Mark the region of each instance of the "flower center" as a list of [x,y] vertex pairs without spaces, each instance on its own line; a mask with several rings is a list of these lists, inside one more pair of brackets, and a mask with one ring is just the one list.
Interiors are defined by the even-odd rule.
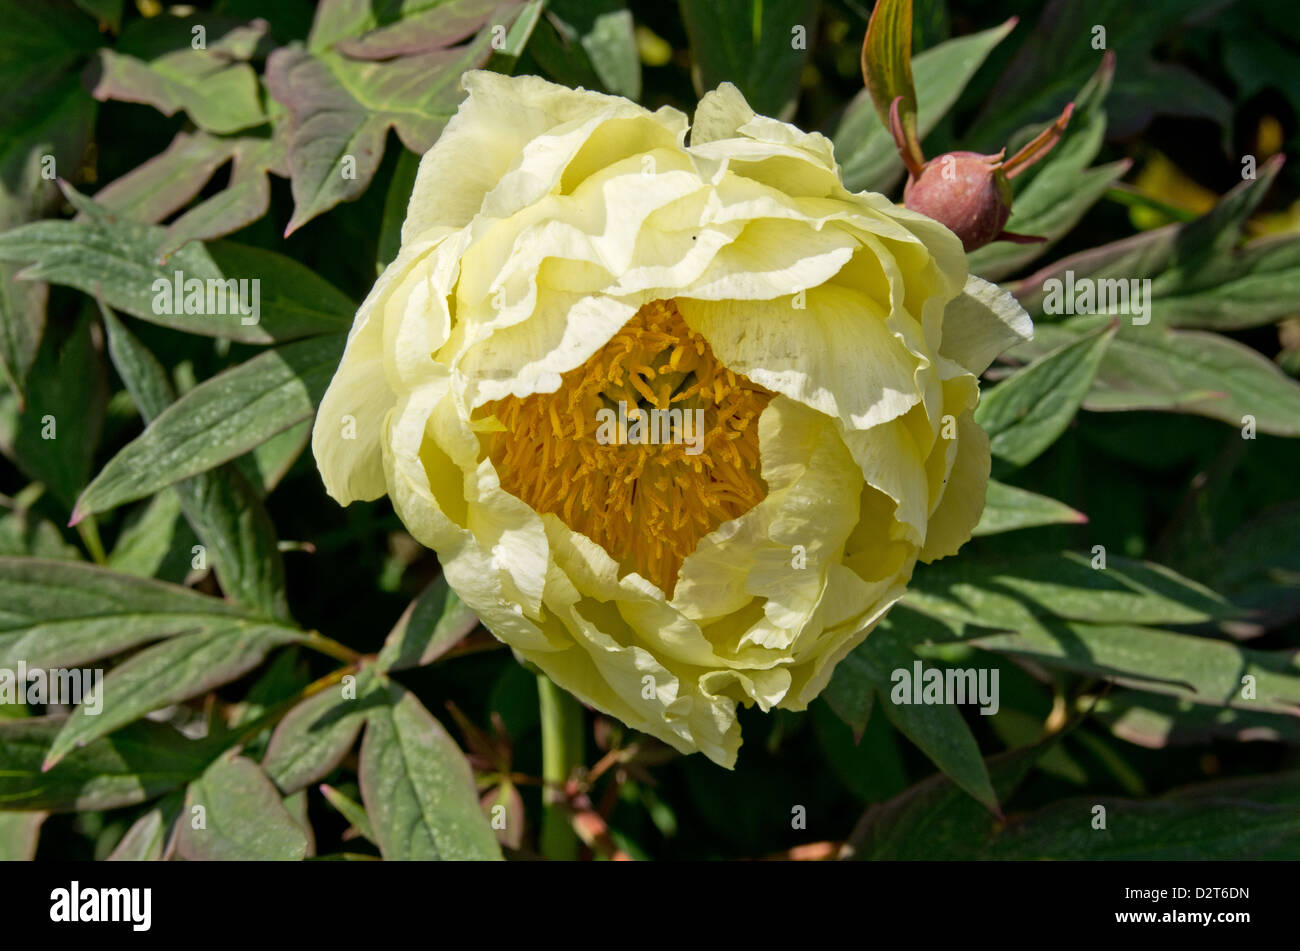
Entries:
[[495,415],[504,428],[488,437],[488,453],[503,487],[539,512],[550,513],[603,548],[625,572],[635,570],[671,595],[682,563],[702,537],[724,522],[739,517],[764,498],[767,489],[759,474],[757,419],[774,394],[720,364],[704,338],[688,327],[673,300],[658,300],[641,307],[619,332],[582,365],[564,374],[558,391],[501,399],[485,405],[482,415]]

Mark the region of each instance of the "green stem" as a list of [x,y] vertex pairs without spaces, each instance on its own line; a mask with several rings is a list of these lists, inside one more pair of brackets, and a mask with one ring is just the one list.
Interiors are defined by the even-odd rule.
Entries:
[[305,636],[302,642],[304,646],[343,662],[350,664],[356,664],[364,658],[362,654],[314,630],[304,632]]
[[565,785],[575,769],[584,763],[584,711],[579,702],[544,675],[538,674],[538,687],[542,740],[543,814],[538,844],[543,857],[554,860],[575,860],[578,854],[579,841],[573,829],[565,798]]

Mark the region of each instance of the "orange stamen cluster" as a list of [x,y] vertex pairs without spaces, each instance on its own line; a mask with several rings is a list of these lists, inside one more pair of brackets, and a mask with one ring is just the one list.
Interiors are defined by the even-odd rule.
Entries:
[[[724,522],[744,514],[767,494],[760,475],[757,419],[774,394],[721,365],[704,338],[688,327],[673,300],[658,300],[644,306],[602,348],[580,366],[564,374],[558,391],[501,399],[485,405],[481,415],[496,417],[503,429],[488,436],[488,453],[504,488],[540,512],[552,514],[602,547],[626,572],[635,570],[671,595],[682,563],[704,536]],[[622,402],[630,416],[655,410],[682,409],[678,422],[664,426],[658,442],[609,441],[607,423]],[[691,426],[700,417],[704,425],[692,433]]]

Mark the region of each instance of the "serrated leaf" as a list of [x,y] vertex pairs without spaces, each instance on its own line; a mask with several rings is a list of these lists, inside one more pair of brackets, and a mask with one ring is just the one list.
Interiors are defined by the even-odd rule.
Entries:
[[148,721],[138,722],[74,751],[46,772],[41,769],[48,750],[65,717],[40,717],[0,722],[0,764],[0,808],[61,812],[111,809],[142,802],[183,785],[203,770],[217,751],[211,743],[189,740],[169,726]]
[[974,536],[990,535],[1013,530],[1056,524],[1078,524],[1087,522],[1086,516],[1067,505],[1054,499],[991,479],[988,484],[985,506],[979,522],[972,532]]
[[67,719],[47,754],[46,764],[56,763],[73,749],[86,744],[153,711],[200,694],[235,679],[257,666],[271,648],[298,640],[300,633],[285,627],[237,619],[225,625],[212,624],[203,632],[184,634],[144,648],[108,672],[92,701],[84,700]]
[[441,49],[461,41],[479,31],[494,11],[501,10],[500,23],[518,3],[499,0],[429,0],[416,4],[393,2],[374,3],[369,0],[325,0],[318,7],[308,41],[308,48],[313,52],[321,52],[336,46],[349,56],[360,59],[383,59]]
[[1069,425],[1089,391],[1107,348],[1115,334],[1114,327],[1107,327],[1042,356],[983,395],[975,413],[975,420],[989,435],[991,453],[1016,466],[1026,465],[1048,448]]
[[[1015,20],[1009,20],[1000,26],[947,41],[917,55],[912,62],[916,90],[918,135],[923,139],[950,110],[965,87],[991,51],[1015,26]],[[877,114],[868,91],[864,89],[850,101],[833,137],[836,158],[841,167],[844,183],[849,190],[887,191],[905,171],[888,127]]]
[[147,223],[157,223],[177,211],[197,195],[215,172],[230,159],[235,144],[239,139],[217,137],[201,131],[189,132],[181,130],[165,150],[100,189],[94,196],[95,202],[116,216]]
[[356,198],[367,188],[379,165],[388,131],[392,127],[409,150],[422,154],[430,148],[464,96],[458,81],[462,73],[485,62],[491,51],[491,32],[486,29],[466,45],[376,62],[353,60],[331,50],[317,54],[295,47],[281,47],[268,58],[266,78],[272,95],[289,110],[288,158],[295,208],[285,235],[342,201]]
[[478,626],[478,618],[448,585],[444,577],[440,575],[408,607],[387,638],[377,661],[380,669],[386,671],[431,664]]
[[198,805],[203,807],[204,826],[197,829],[193,821],[181,821],[178,827],[178,851],[184,858],[195,861],[301,861],[310,851],[307,836],[283,803],[278,791],[256,763],[242,756],[223,756],[215,761],[202,776],[191,783],[186,794],[185,813],[188,817]]
[[[166,18],[133,21],[124,33],[118,49],[101,49],[93,93],[101,101],[110,99],[147,104],[170,116],[183,109],[200,129],[217,134],[227,134],[263,124],[267,118],[261,104],[257,74],[246,62],[266,36],[267,21],[257,19],[246,25],[237,25],[211,18]],[[201,27],[204,47],[195,47],[200,35],[191,31]],[[140,52],[139,58],[123,50]]]
[[270,193],[269,174],[288,177],[283,136],[278,133],[267,137],[252,136],[218,137],[199,131],[191,133],[181,131],[165,151],[102,188],[95,196],[95,201],[121,218],[157,224],[188,204],[224,165],[231,163],[229,180],[225,188],[188,209],[167,226],[162,243],[155,250],[159,258],[166,258],[191,240],[206,240],[231,233],[263,217],[269,206]]
[[374,710],[369,717],[362,747],[359,773],[363,800],[382,855],[389,860],[482,860],[502,857],[496,837],[480,807],[472,772],[461,751],[414,695],[392,684],[390,706]]
[[[699,96],[725,82],[736,84],[753,110],[762,115],[785,119],[792,115],[809,44],[815,39],[820,0],[795,0],[782,4],[748,0],[678,0],[690,45],[693,62],[692,75],[696,91]],[[802,30],[803,43],[795,44]]]
[[288,344],[265,352],[198,385],[164,410],[137,439],[127,445],[106,464],[77,501],[76,517],[106,510],[152,493],[171,483],[199,474],[243,454],[278,433],[311,417],[337,365],[343,348],[343,337],[331,335]]
[[355,675],[354,696],[344,697],[341,687],[333,686],[298,703],[280,722],[273,733],[263,761],[263,767],[283,793],[290,794],[322,779],[335,769],[354,744],[370,710],[388,703],[388,693],[375,679],[371,668],[365,666]]

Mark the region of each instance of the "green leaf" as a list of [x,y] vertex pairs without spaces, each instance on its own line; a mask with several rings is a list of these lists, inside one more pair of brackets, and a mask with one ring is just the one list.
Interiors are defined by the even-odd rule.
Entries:
[[64,508],[70,507],[89,477],[90,465],[98,442],[105,404],[103,371],[88,318],[80,317],[69,336],[60,343],[57,334],[47,333],[28,381],[27,410],[19,412],[16,396],[0,391],[0,447],[31,479],[44,483]]
[[311,51],[296,47],[280,47],[268,58],[266,76],[270,92],[289,112],[288,160],[295,206],[286,235],[340,202],[358,197],[368,186],[378,168],[389,128],[394,129],[406,148],[421,155],[429,149],[464,97],[458,81],[464,71],[482,65],[491,53],[492,30],[485,27],[468,43],[380,61],[353,60],[334,50],[320,50],[315,28]]
[[478,626],[478,617],[460,599],[440,574],[408,607],[387,638],[378,658],[379,669],[387,671],[431,664]]
[[[1246,649],[1229,642],[1123,624],[1087,624],[1075,622],[1054,622],[1024,627],[1014,634],[991,634],[970,638],[969,642],[989,650],[1034,658],[1051,666],[1102,677],[1145,690],[1182,696],[1204,703],[1300,716],[1300,661],[1280,651],[1269,652]],[[1247,676],[1256,696],[1243,696]]]
[[48,770],[42,768],[50,744],[63,725],[63,717],[42,717],[0,721],[0,764],[0,808],[60,812],[110,809],[142,802],[179,787],[203,771],[216,751],[210,743],[188,740],[172,727],[150,721],[138,722],[76,750]]
[[[194,242],[176,251],[165,265],[158,263],[158,250],[165,240],[167,228],[114,219],[88,199],[69,191],[68,197],[92,216],[86,221],[39,221],[0,234],[0,260],[34,262],[20,273],[21,278],[71,286],[137,318],[182,331],[252,343],[267,343],[345,330],[355,310],[352,302],[308,269],[272,252],[221,242],[209,249]],[[265,302],[260,295],[263,286],[269,292]]]
[[238,678],[258,665],[270,649],[299,639],[300,633],[285,627],[237,619],[225,625],[211,625],[207,630],[178,636],[144,648],[108,672],[93,702],[85,699],[68,718],[47,754],[46,764],[54,764],[76,747],[82,746],[153,711],[207,692],[215,687]]
[[1068,426],[1088,393],[1107,347],[1115,335],[1115,328],[1107,327],[1044,355],[983,395],[975,413],[975,420],[989,434],[991,453],[1017,466],[1026,465],[1048,448]]
[[1126,65],[1145,59],[1152,45],[1181,21],[1193,15],[1200,7],[1194,0],[1156,0],[1138,5],[1125,0],[1097,0],[1089,4],[1055,3],[1043,8],[1044,12],[991,93],[985,97],[983,109],[973,124],[969,148],[990,153],[1006,145],[1015,131],[1058,113],[1094,71],[1103,53],[1096,46],[1099,36],[1093,28],[1101,24],[1105,31],[1105,50],[1113,51],[1121,67],[1115,93],[1133,101],[1126,88],[1130,77],[1140,81],[1142,74]]
[[396,258],[400,249],[402,225],[405,219],[420,160],[419,156],[404,149],[399,156],[385,200],[378,244],[377,274]]
[[988,484],[985,507],[979,522],[972,532],[974,536],[990,535],[1013,530],[1055,524],[1080,524],[1089,521],[1086,516],[1067,505],[1054,499],[990,479]]
[[952,704],[898,703],[894,702],[895,676],[900,670],[912,678],[917,666],[923,663],[895,633],[894,625],[905,622],[906,614],[894,622],[890,616],[849,655],[856,658],[853,672],[861,672],[866,679],[856,685],[859,691],[874,687],[879,694],[882,708],[893,724],[964,790],[990,810],[997,811],[998,803],[977,743],[959,709]]
[[893,105],[897,100],[897,114],[905,149],[909,155],[909,166],[916,168],[923,164],[917,128],[917,98],[913,83],[911,63],[911,50],[913,38],[911,0],[878,0],[871,14],[861,55],[861,63],[866,86],[881,122],[886,128],[890,128]]
[[968,258],[972,272],[992,281],[997,281],[1039,257],[1075,226],[1082,217],[1132,165],[1127,159],[1089,169],[1105,138],[1107,119],[1103,106],[1112,84],[1113,60],[1106,59],[1089,82],[1074,99],[1076,111],[1062,139],[1042,162],[1018,179],[1010,217],[1005,226],[1009,232],[1047,238],[1044,242],[1027,243],[995,242],[971,252]]
[[552,0],[547,9],[548,18],[575,56],[582,56],[606,91],[634,100],[640,99],[641,90],[641,65],[635,36],[633,15],[623,0]]
[[80,562],[0,557],[0,667],[14,668],[20,660],[32,667],[66,667],[90,662],[150,641],[179,634],[224,629],[247,615],[241,608],[182,587],[122,574]]
[[321,784],[320,791],[330,805],[334,808],[368,841],[374,844],[376,840],[372,825],[363,807],[334,788],[325,784]]
[[[1281,436],[1300,436],[1300,385],[1252,348],[1212,332],[1171,330],[1154,325],[1134,326],[1124,321],[1108,349],[1082,407],[1094,411],[1155,410],[1195,414],[1220,420],[1238,428],[1244,425],[1247,415],[1253,417],[1258,431]],[[1113,317],[1075,317],[1066,325],[1038,324],[1033,343],[1020,345],[1009,355],[1028,359],[1045,349],[1067,345]]]
[[263,768],[285,794],[293,793],[323,778],[335,769],[353,746],[369,712],[377,706],[388,704],[387,690],[375,679],[372,668],[362,667],[345,695],[343,686],[332,686],[298,703],[280,722],[273,733],[263,761]]
[[478,32],[496,9],[501,15],[491,22],[500,23],[520,5],[517,1],[503,3],[499,0],[423,0],[415,4],[387,2],[375,3],[370,0],[326,0],[318,5],[307,46],[314,54],[336,47],[347,55],[359,59],[381,59],[427,52],[448,47]]
[[66,541],[57,527],[52,523],[40,517],[29,509],[18,507],[0,514],[0,556],[17,556],[22,555],[38,558],[78,561],[82,557],[78,549]]
[[1131,624],[1197,624],[1233,615],[1233,608],[1214,592],[1162,566],[1108,554],[1105,569],[1093,569],[1090,557],[1070,552],[1051,555],[1039,554],[1003,560],[948,559],[918,570],[902,603],[909,608],[958,624],[968,624],[998,630],[1042,630],[1039,619],[1053,617],[1100,623]]
[[835,668],[830,681],[821,696],[836,715],[853,730],[854,738],[860,739],[869,723],[874,704],[874,681],[871,676],[872,660],[859,655],[858,651],[851,651]]
[[[884,803],[872,805],[859,821],[846,847],[846,857],[858,860],[952,860],[966,857],[1001,821],[969,796],[948,776],[939,773],[913,786]],[[1039,746],[1024,747],[991,757],[986,761],[986,770],[999,800],[1005,802],[1029,773],[1040,756],[1054,745],[1050,742]]]
[[[912,64],[916,87],[918,135],[923,139],[952,108],[962,91],[994,47],[1003,40],[1015,25],[1014,18],[997,27],[947,41],[917,55]],[[877,114],[868,90],[864,89],[850,101],[833,137],[836,158],[841,166],[844,183],[849,190],[887,191],[905,171],[888,126]]]
[[1257,634],[1281,627],[1300,614],[1300,501],[1292,501],[1271,507],[1234,532],[1210,557],[1210,584],[1242,608],[1248,616],[1223,627],[1239,637]]
[[116,34],[120,29],[124,0],[75,0],[76,4],[96,19],[102,29],[106,28]]
[[269,208],[270,190],[269,173],[288,178],[282,122],[271,135],[212,136],[204,132],[180,132],[166,150],[102,188],[95,196],[95,201],[119,217],[156,224],[184,207],[200,192],[218,170],[231,162],[229,181],[225,188],[185,211],[167,226],[162,243],[155,249],[158,256],[165,259],[191,240],[206,240],[236,231],[261,218]]
[[1260,165],[1257,178],[1244,181],[1225,195],[1209,212],[1191,222],[1167,226],[1084,251],[1062,259],[1014,285],[1013,293],[1030,313],[1042,319],[1048,280],[1065,281],[1071,271],[1076,279],[1088,277],[1094,281],[1154,277],[1170,270],[1193,276],[1209,262],[1217,259],[1238,245],[1246,221],[1268,192],[1283,163],[1282,156],[1274,156]]
[[1189,273],[1178,270],[1169,271],[1154,280],[1150,288],[1153,318],[1168,326],[1205,328],[1228,331],[1244,329],[1273,322],[1294,313],[1300,292],[1300,236],[1280,235],[1251,243],[1241,250],[1210,257]]
[[[285,806],[278,791],[256,763],[244,757],[227,755],[217,759],[202,776],[191,783],[186,794],[184,816],[178,827],[178,851],[184,858],[194,861],[300,861],[308,855],[309,843],[303,830]],[[197,807],[202,807],[204,827],[196,828],[192,817]]]
[[[53,84],[40,88],[50,77],[27,77],[17,88],[23,91],[22,101],[0,110],[0,233],[50,212],[59,192],[47,178],[52,160],[54,169],[75,169],[84,154],[94,123],[95,103],[84,90],[78,75],[57,76]],[[45,322],[48,286],[35,282],[14,282],[17,268],[0,264],[0,374],[21,394],[38,351]],[[26,62],[32,51],[24,50],[16,60]],[[6,16],[7,27],[15,29],[13,21]]]
[[15,812],[0,811],[0,862],[9,861],[31,861],[35,856],[40,828],[48,813],[35,811]]
[[169,794],[135,821],[123,836],[106,860],[112,861],[159,861],[165,859],[173,843],[183,797],[178,791]]
[[1129,690],[1117,690],[1095,699],[1090,708],[1092,716],[1106,724],[1114,735],[1130,743],[1153,749],[1175,746],[1204,745],[1215,739],[1226,739],[1239,742],[1252,741],[1279,742],[1300,745],[1300,719],[1271,713],[1201,704],[1180,696],[1164,696]]
[[[210,556],[223,591],[232,599],[272,618],[289,616],[284,586],[284,570],[275,529],[253,486],[236,466],[226,465],[178,482],[172,488],[191,527]],[[135,337],[130,334],[107,308],[102,308],[113,362],[146,421],[152,420],[172,403],[174,396],[166,371]]]
[[330,335],[289,344],[265,352],[198,385],[164,410],[137,439],[127,445],[105,465],[78,500],[75,517],[79,518],[146,496],[169,484],[201,473],[243,454],[278,433],[311,417],[337,366],[345,340],[340,336]]
[[177,133],[167,149],[101,188],[94,196],[94,201],[116,217],[149,223],[160,222],[182,208],[199,193],[215,172],[230,160],[236,146],[243,139],[217,137],[202,131],[188,132],[183,130]]
[[390,688],[390,706],[370,712],[360,759],[360,781],[363,799],[382,855],[389,860],[475,860],[500,858],[500,847],[481,809],[471,769],[460,750],[437,721],[413,695],[394,684]]
[[[241,26],[214,19],[161,17],[134,21],[125,30],[118,49],[101,49],[93,96],[102,101],[110,99],[148,104],[169,116],[183,109],[199,127],[214,134],[228,134],[262,124],[268,119],[262,107],[257,72],[246,62],[265,38],[267,24],[263,19]],[[191,31],[202,28],[206,48],[195,48],[199,35]],[[125,51],[140,52],[139,58]]]
[[692,74],[696,91],[700,96],[724,82],[735,83],[753,109],[761,115],[787,119],[793,114],[809,43],[815,39],[820,0],[792,0],[783,4],[756,0],[678,0],[690,44],[693,61]]
[[[1293,771],[1254,780],[1234,780],[1188,787],[1156,800],[1135,800],[1092,795],[1057,801],[995,832],[994,841],[977,857],[1007,860],[1076,859],[1119,861],[1138,860],[1190,861],[1292,858],[1300,846],[1300,774]],[[1093,829],[1091,819],[1097,806],[1106,808],[1106,829]]]
[[140,504],[128,513],[105,565],[114,572],[182,584],[187,580],[199,550],[199,541],[182,512],[178,496],[173,492],[165,490]]
[[[851,858],[870,860],[1178,860],[1287,858],[1294,854],[1300,838],[1300,774],[1289,772],[1278,775],[1222,781],[1181,788],[1159,799],[1141,801],[1093,795],[1060,800],[1027,815],[1014,815],[1004,823],[975,806],[947,777],[935,776],[866,811],[848,844]],[[988,759],[989,771],[1001,797],[1010,795],[1050,744],[1017,749]],[[1093,828],[1094,808],[1105,806],[1106,828]]]

